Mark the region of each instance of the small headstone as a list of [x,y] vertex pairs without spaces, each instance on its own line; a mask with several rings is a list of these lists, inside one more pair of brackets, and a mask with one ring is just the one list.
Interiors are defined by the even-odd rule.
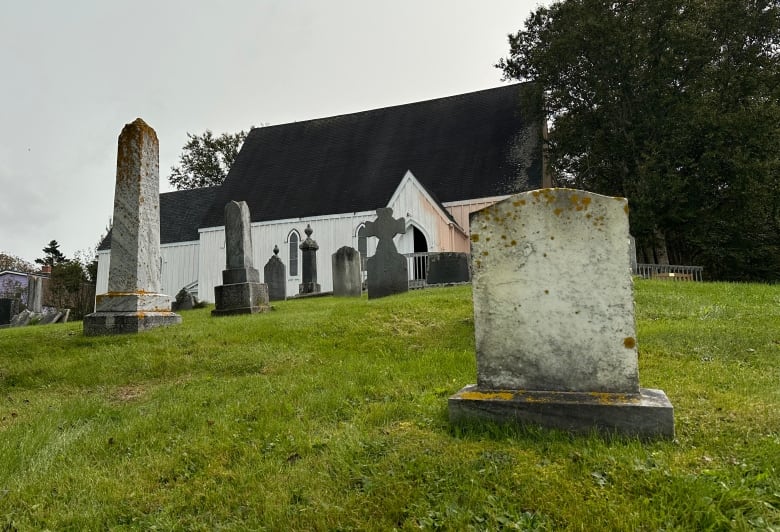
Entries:
[[193,309],[196,303],[195,297],[189,292],[183,288],[176,294],[173,304],[172,302],[172,310],[177,311],[185,310],[189,310]]
[[259,271],[253,267],[250,219],[250,214],[246,202],[240,202],[230,201],[225,208],[226,268],[223,272],[223,285],[215,286],[215,308],[212,312],[212,316],[219,316],[262,312],[268,309],[268,290],[266,285],[260,282]]
[[41,313],[43,309],[42,301],[43,295],[43,277],[32,275],[28,275],[28,285],[27,308],[34,313]]
[[437,284],[460,283],[470,282],[469,255],[465,253],[448,252],[430,253],[428,264],[428,271],[426,284],[432,285]]
[[9,325],[13,317],[18,314],[19,304],[19,300],[14,298],[0,298],[0,325]]
[[406,258],[398,252],[393,241],[394,235],[406,233],[405,218],[393,219],[391,208],[381,208],[377,211],[377,220],[366,222],[365,227],[367,237],[373,236],[379,238],[375,254],[367,260],[367,290],[369,299],[377,298],[408,291],[408,268]]
[[264,281],[268,288],[269,300],[272,301],[286,300],[286,269],[284,264],[278,256],[279,248],[275,245],[273,251],[274,255],[270,258],[264,267]]
[[181,323],[181,317],[171,311],[171,297],[161,293],[159,178],[159,146],[156,132],[139,118],[124,127],[119,137],[108,287],[108,292],[96,296],[96,311],[84,317],[84,334],[89,336],[128,333],[135,333],[152,328]]
[[570,189],[546,189],[519,194],[471,215],[470,225],[472,246],[474,316],[477,364],[477,384],[464,388],[449,400],[450,419],[455,422],[475,417],[500,422],[530,422],[572,431],[587,432],[594,429],[647,438],[674,436],[673,408],[663,391],[639,388],[632,278],[629,271],[628,201]]
[[299,294],[306,294],[319,293],[321,288],[317,281],[317,272],[316,253],[319,247],[316,241],[311,238],[313,231],[309,224],[304,231],[307,237],[299,246],[302,251],[302,282],[299,286]]
[[333,296],[356,297],[360,297],[362,292],[361,257],[360,253],[352,247],[344,246],[336,251],[332,256]]
[[51,307],[44,307],[40,317],[39,324],[44,325],[55,323],[62,317],[62,313],[58,309]]

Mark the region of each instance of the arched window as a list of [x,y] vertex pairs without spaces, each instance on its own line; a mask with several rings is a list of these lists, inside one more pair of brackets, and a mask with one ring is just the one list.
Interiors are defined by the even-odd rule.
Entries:
[[357,244],[361,259],[361,270],[366,271],[367,251],[367,241],[365,225],[361,225],[357,231]]
[[296,229],[290,232],[288,237],[289,249],[289,276],[294,277],[298,276],[299,251],[300,236]]

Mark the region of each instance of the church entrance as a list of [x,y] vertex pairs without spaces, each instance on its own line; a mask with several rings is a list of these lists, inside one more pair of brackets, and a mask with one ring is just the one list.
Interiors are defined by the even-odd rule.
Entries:
[[427,255],[417,255],[418,253],[423,254],[427,254],[428,250],[428,245],[424,234],[416,227],[412,225],[414,246],[413,265],[413,280],[422,280],[426,279],[427,271]]

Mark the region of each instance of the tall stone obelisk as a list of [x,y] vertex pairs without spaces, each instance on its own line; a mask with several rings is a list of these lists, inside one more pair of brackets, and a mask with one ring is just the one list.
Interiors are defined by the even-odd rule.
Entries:
[[108,286],[108,292],[96,296],[96,312],[84,317],[84,334],[89,336],[128,333],[134,333],[155,327],[181,323],[181,316],[171,311],[171,297],[160,293],[161,287],[159,180],[159,144],[155,131],[139,118],[124,127],[119,137]]

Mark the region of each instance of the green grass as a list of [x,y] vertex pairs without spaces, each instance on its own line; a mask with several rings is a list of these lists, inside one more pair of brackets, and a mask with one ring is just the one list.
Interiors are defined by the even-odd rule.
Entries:
[[476,379],[470,287],[431,289],[373,301],[324,298],[277,303],[275,311],[262,315],[211,319],[208,309],[183,312],[183,325],[120,337],[83,337],[80,323],[0,330],[0,530],[204,529],[333,530],[442,529],[453,530],[780,530],[780,286],[642,281],[635,285],[641,386],[664,389],[675,407],[677,440],[644,444],[632,439],[577,436],[539,428],[451,427],[447,419],[447,397]]

